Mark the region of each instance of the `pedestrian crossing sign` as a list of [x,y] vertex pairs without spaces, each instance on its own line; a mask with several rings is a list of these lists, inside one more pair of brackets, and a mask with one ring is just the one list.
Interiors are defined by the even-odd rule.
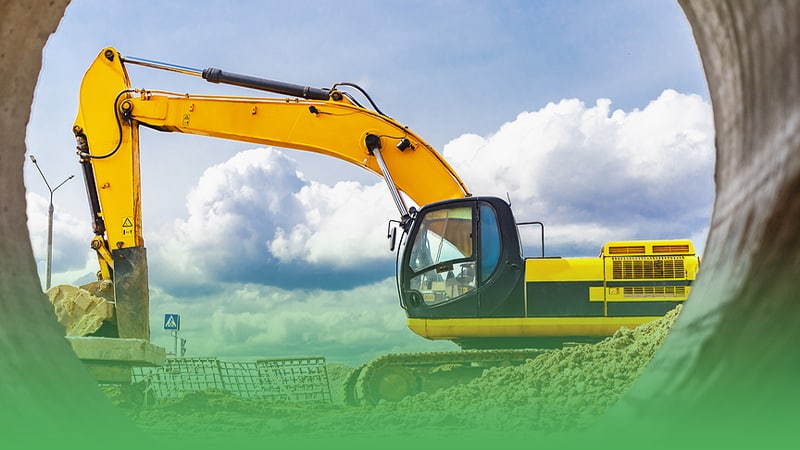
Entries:
[[164,330],[180,330],[180,315],[176,314],[165,314],[164,321]]

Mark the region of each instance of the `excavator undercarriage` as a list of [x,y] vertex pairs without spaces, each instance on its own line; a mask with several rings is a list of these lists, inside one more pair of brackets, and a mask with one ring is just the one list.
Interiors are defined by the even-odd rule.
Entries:
[[549,350],[529,349],[501,349],[497,350],[467,350],[451,352],[440,352],[389,354],[381,356],[354,369],[348,376],[343,386],[345,403],[351,405],[374,405],[382,401],[399,401],[406,397],[423,392],[430,393],[442,388],[466,383],[480,376],[487,368],[509,366],[522,364],[539,356]]

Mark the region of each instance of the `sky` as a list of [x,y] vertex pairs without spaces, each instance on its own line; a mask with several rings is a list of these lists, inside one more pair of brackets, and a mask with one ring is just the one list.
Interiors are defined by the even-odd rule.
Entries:
[[[636,0],[588,1],[266,1],[191,2],[74,0],[46,47],[27,133],[28,154],[34,154],[52,187],[74,174],[54,195],[53,285],[91,282],[98,265],[88,245],[92,237],[90,215],[71,131],[82,75],[103,47],[113,46],[126,55],[197,68],[211,67],[318,88],[349,80],[364,87],[382,110],[423,137],[447,159],[474,194],[510,198],[517,220],[545,222],[547,256],[595,256],[607,240],[689,238],[702,250],[713,201],[713,119],[701,63],[686,20],[677,3]],[[308,153],[202,137],[141,130],[143,223],[149,266],[152,341],[172,350],[172,339],[163,328],[164,314],[180,314],[188,355],[234,359],[315,354],[352,365],[389,352],[455,349],[454,344],[429,342],[408,331],[394,285],[394,259],[385,236],[387,221],[399,216],[387,189],[380,178],[341,161]],[[33,164],[26,160],[28,219],[34,253],[44,285],[49,192]],[[210,84],[202,79],[133,66],[128,70],[134,87],[206,94],[262,95],[257,92]],[[522,236],[528,255],[540,252],[536,229],[528,229]]]

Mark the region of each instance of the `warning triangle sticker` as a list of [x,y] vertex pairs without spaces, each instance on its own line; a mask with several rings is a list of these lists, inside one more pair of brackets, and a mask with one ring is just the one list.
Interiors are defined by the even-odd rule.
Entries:
[[123,221],[122,227],[133,227],[133,224],[130,218],[125,218],[124,223]]

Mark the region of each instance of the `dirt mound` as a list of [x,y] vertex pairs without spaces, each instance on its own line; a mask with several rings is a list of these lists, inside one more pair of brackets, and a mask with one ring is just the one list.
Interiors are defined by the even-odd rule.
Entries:
[[430,394],[423,393],[394,404],[382,402],[376,409],[377,415],[390,417],[395,421],[401,416],[406,426],[453,421],[459,424],[472,424],[500,429],[517,429],[521,427],[537,430],[556,431],[582,428],[591,423],[613,405],[647,365],[669,330],[680,311],[680,306],[664,317],[631,330],[622,328],[613,336],[593,345],[578,345],[549,352],[519,366],[488,368],[482,376],[466,384],[456,386]]

